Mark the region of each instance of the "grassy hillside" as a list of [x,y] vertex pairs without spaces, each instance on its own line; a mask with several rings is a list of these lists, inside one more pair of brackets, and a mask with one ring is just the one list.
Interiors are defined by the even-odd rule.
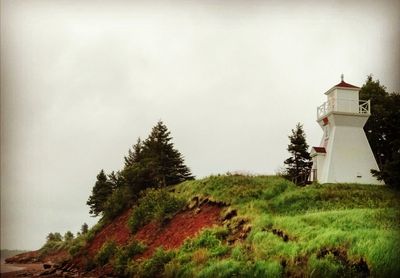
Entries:
[[[228,251],[223,256],[212,256],[213,249],[207,246],[186,252],[183,246],[168,265],[180,265],[186,271],[178,270],[183,275],[195,274],[200,277],[219,277],[235,275],[244,276],[301,276],[305,275],[314,277],[341,276],[362,276],[368,274],[378,277],[387,277],[400,275],[399,259],[400,255],[400,194],[384,186],[348,184],[313,185],[303,188],[297,187],[291,183],[278,177],[266,176],[251,177],[243,176],[214,176],[201,180],[189,181],[176,186],[174,193],[189,200],[194,196],[209,196],[216,200],[229,203],[232,208],[237,210],[238,218],[246,219],[251,226],[251,231],[245,240],[232,246],[228,246]],[[204,259],[196,261],[195,256],[199,256],[200,249]],[[188,256],[192,258],[186,262],[184,258]],[[225,245],[222,239],[220,245]]]
[[224,175],[186,182],[161,190],[147,190],[132,209],[126,210],[111,222],[101,221],[87,233],[69,242],[59,242],[55,246],[63,245],[63,250],[48,243],[41,250],[41,254],[62,254],[68,250],[74,257],[71,264],[91,277],[112,273],[120,277],[276,277],[400,277],[400,193],[384,186],[349,184],[332,184],[298,187],[288,181],[276,176],[256,176]]

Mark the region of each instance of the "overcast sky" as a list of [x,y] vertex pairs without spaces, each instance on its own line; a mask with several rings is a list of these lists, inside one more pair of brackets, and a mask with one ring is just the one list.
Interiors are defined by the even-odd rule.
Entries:
[[273,174],[288,156],[286,149],[290,130],[299,122],[304,124],[309,145],[318,145],[322,132],[316,122],[316,107],[326,100],[324,92],[340,81],[342,72],[346,82],[361,86],[370,72],[392,91],[400,92],[400,1],[334,1],[129,1],[1,1],[1,248],[35,249],[41,246],[49,232],[78,231],[83,222],[93,224],[97,220],[90,217],[86,204],[98,172],[103,168],[108,172],[121,169],[124,155],[139,136],[145,138],[158,120],[162,119],[171,131],[176,148],[184,155],[188,166],[197,177],[230,171],[246,171],[252,173]]

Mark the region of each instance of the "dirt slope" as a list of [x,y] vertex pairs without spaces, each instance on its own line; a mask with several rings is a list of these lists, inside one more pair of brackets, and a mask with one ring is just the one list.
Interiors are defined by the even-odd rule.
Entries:
[[139,232],[135,235],[135,239],[142,241],[147,245],[147,249],[141,258],[146,258],[152,255],[155,249],[162,246],[166,249],[171,249],[178,248],[187,238],[191,238],[204,228],[213,226],[219,223],[220,214],[221,208],[217,206],[207,204],[195,210],[189,210],[179,213],[167,223],[161,226],[157,223],[152,223],[148,224],[138,231]]

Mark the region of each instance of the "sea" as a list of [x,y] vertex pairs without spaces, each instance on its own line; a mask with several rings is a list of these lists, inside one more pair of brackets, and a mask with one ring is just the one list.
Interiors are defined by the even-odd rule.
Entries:
[[24,267],[21,267],[8,264],[5,264],[5,259],[13,256],[20,253],[26,252],[27,251],[15,250],[1,250],[1,258],[0,269],[0,273],[4,273],[8,272],[17,271],[24,269]]

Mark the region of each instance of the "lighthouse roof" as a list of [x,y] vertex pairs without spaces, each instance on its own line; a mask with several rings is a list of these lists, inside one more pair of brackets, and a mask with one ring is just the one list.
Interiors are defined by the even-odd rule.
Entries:
[[351,84],[347,83],[342,80],[341,82],[334,86],[325,93],[326,95],[330,93],[333,90],[339,88],[346,89],[350,89],[350,90],[352,89],[356,91],[357,91],[361,88],[356,86],[355,86]]
[[361,89],[358,87],[345,82],[342,80],[342,81],[333,87],[337,88],[336,87],[348,88],[352,88]]

